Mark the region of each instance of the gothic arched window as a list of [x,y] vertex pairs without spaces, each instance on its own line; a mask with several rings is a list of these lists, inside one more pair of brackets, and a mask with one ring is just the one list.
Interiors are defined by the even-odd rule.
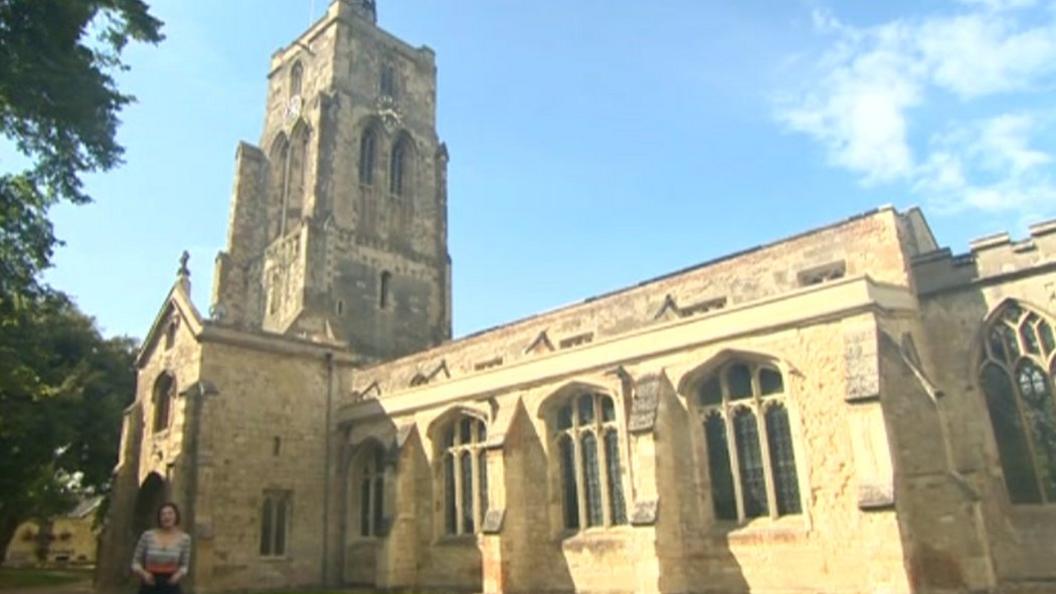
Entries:
[[782,374],[771,366],[732,360],[707,376],[699,383],[696,394],[704,430],[713,507],[717,519],[743,520],[755,517],[797,514],[802,511],[795,458]]
[[373,127],[368,127],[363,133],[360,144],[359,178],[359,182],[364,185],[372,185],[373,183],[377,139],[377,135]]
[[287,230],[293,221],[300,218],[303,206],[306,202],[307,184],[308,155],[310,134],[308,128],[303,123],[298,125],[292,134],[285,171],[286,178],[284,182],[285,192],[283,203],[284,209],[282,227],[283,231]]
[[554,426],[560,473],[564,527],[571,530],[589,527],[619,525],[627,523],[619,450],[619,435],[613,398],[605,394],[584,392],[571,397],[557,409]]
[[385,469],[384,450],[379,444],[372,444],[366,452],[362,455],[360,463],[359,486],[359,513],[360,535],[364,537],[373,537],[382,536],[384,532],[384,493]]
[[156,381],[152,392],[153,414],[153,422],[152,427],[154,432],[158,432],[168,428],[170,422],[172,402],[175,396],[176,386],[175,381],[171,375],[167,373],[163,373]]
[[479,531],[488,508],[486,455],[485,446],[487,435],[486,425],[483,420],[463,414],[449,422],[441,432],[441,448],[444,491],[443,502],[445,532],[450,535],[474,534]]
[[390,193],[396,196],[402,196],[407,194],[410,187],[410,141],[405,137],[400,137],[393,146],[390,163],[389,187]]
[[980,382],[983,389],[1007,489],[1011,502],[1020,504],[1056,503],[1056,404],[1053,391],[1053,377],[1056,372],[1056,345],[1051,320],[1011,300],[1001,307],[986,328],[980,371]]
[[290,97],[292,97],[300,95],[302,90],[303,72],[303,67],[300,61],[295,62],[291,70],[289,82],[290,86]]

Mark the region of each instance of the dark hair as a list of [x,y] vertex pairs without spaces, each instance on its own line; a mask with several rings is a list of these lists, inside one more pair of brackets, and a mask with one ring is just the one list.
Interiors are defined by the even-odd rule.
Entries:
[[181,518],[180,511],[178,507],[175,503],[170,501],[162,504],[158,509],[156,515],[156,520],[159,527],[161,526],[161,515],[163,510],[170,508],[174,511],[175,515],[175,521],[174,525],[179,526]]

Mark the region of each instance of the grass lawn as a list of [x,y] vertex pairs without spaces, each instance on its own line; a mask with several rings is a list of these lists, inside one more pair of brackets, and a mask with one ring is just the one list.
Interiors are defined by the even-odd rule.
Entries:
[[91,570],[62,569],[8,568],[0,568],[0,589],[28,588],[66,584],[91,578]]

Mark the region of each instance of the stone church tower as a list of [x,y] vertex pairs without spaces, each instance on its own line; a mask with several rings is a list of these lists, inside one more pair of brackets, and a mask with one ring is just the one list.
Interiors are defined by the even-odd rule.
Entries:
[[317,28],[272,56],[263,132],[259,148],[245,143],[238,148],[227,248],[217,257],[212,312],[217,322],[238,327],[350,345],[354,352],[373,358],[386,358],[422,350],[450,338],[450,264],[446,234],[446,149],[436,136],[436,69],[433,51],[426,47],[414,48],[376,27],[375,7],[372,0],[334,1],[323,20],[336,26]]

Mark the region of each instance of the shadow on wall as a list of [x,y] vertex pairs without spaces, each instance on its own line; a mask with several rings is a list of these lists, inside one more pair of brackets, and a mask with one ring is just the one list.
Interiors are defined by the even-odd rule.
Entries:
[[[687,408],[686,400],[680,398],[666,376],[662,374],[656,377],[658,398],[656,425],[661,435],[656,439],[655,460],[660,501],[656,515],[656,547],[660,572],[658,588],[660,592],[715,593],[746,593],[751,590],[738,560],[730,549],[730,532],[741,526],[728,522],[717,522],[707,476],[694,462],[693,425],[697,416]],[[638,520],[632,514],[632,523]]]
[[504,442],[503,457],[505,468],[506,514],[502,532],[501,549],[503,581],[511,586],[511,591],[538,592],[574,592],[575,585],[560,541],[556,541],[551,531],[550,504],[557,496],[548,494],[548,468],[546,451],[523,403],[519,401]]
[[[900,357],[895,335],[882,342],[883,378],[890,384],[884,395],[900,393],[907,400],[890,409],[901,445],[893,450],[905,452],[897,462],[904,479],[896,482],[896,501],[911,586],[928,590],[977,590],[1007,587],[1008,582],[1051,582],[1056,576],[1051,544],[1056,535],[1056,522],[1051,514],[1022,513],[1035,506],[1010,503],[1025,483],[1030,493],[1037,493],[1029,442],[1040,427],[1024,407],[1030,406],[1023,390],[1034,392],[1036,385],[1046,390],[1051,403],[1053,396],[1052,335],[1040,327],[1056,313],[1030,301],[1029,296],[1046,295],[1034,281],[1010,287],[978,288],[941,292],[920,299],[938,386],[950,391],[929,406],[935,390],[913,377],[912,358]],[[1045,370],[1030,376],[1029,369]],[[1015,298],[995,299],[1003,294]]]

